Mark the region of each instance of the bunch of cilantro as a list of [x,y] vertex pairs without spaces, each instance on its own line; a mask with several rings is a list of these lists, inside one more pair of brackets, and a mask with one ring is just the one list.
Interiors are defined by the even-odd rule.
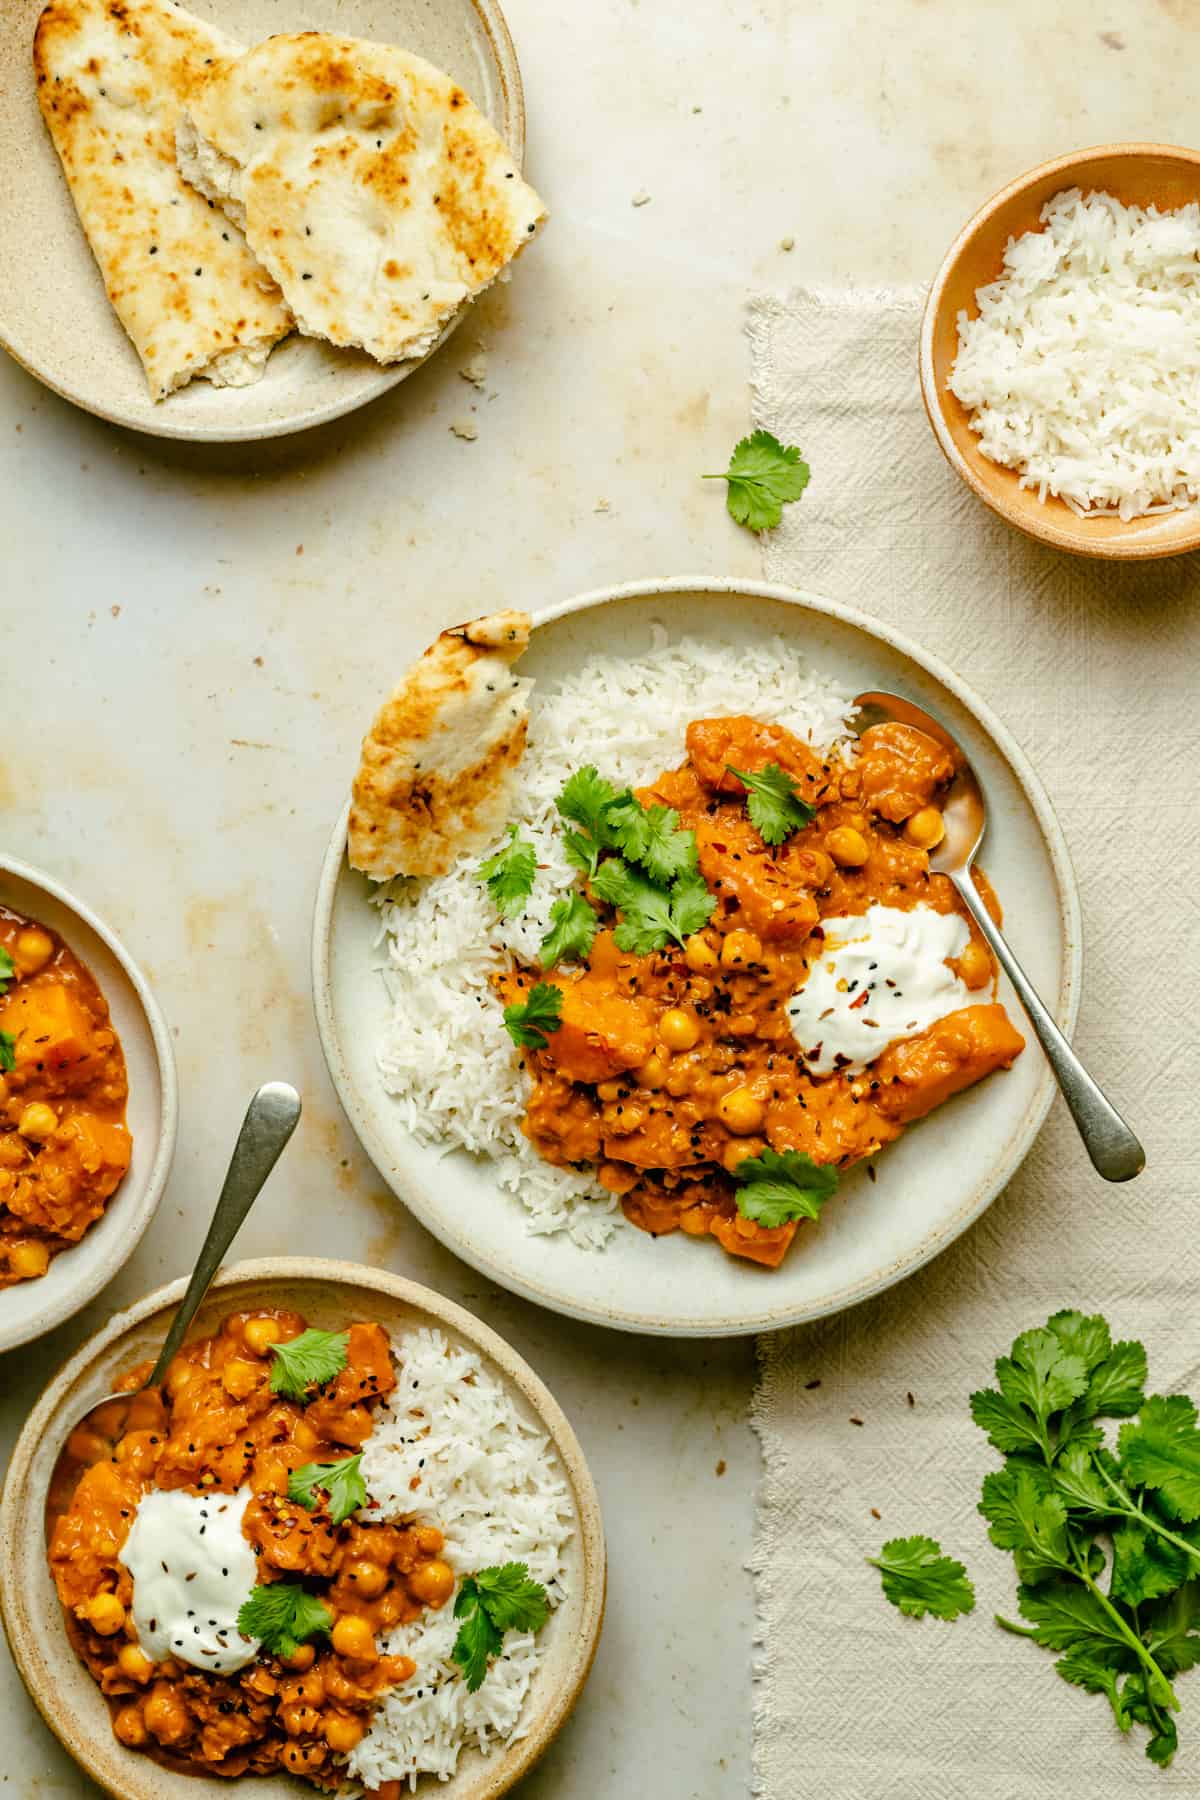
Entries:
[[[1013,1554],[1020,1583],[1017,1602],[1024,1625],[997,1617],[1001,1626],[1059,1654],[1055,1667],[1064,1680],[1106,1697],[1122,1732],[1140,1724],[1150,1732],[1145,1751],[1154,1762],[1167,1765],[1177,1749],[1175,1677],[1200,1661],[1200,1442],[1196,1406],[1184,1395],[1145,1397],[1146,1353],[1137,1341],[1113,1342],[1105,1319],[1064,1310],[1021,1336],[995,1365],[997,1386],[971,1395],[971,1415],[1005,1459],[1003,1468],[986,1476],[979,1507],[994,1543]],[[1098,1420],[1122,1418],[1113,1452]]]

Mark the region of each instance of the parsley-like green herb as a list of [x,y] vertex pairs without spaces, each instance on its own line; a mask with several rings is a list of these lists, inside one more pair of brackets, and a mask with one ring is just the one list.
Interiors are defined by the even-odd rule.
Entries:
[[518,826],[510,824],[508,828],[508,843],[478,866],[477,874],[486,884],[501,917],[510,919],[523,911],[533,886],[536,868],[536,853],[533,843],[520,837]]
[[331,1523],[340,1525],[365,1503],[367,1496],[365,1481],[361,1472],[361,1452],[344,1460],[328,1463],[309,1463],[291,1471],[288,1480],[288,1497],[311,1511],[318,1510],[318,1490],[325,1492]]
[[604,850],[615,846],[607,828],[607,810],[617,800],[632,796],[619,796],[610,783],[600,776],[594,765],[588,765],[570,775],[555,802],[561,816],[582,829],[565,831],[566,853],[571,864],[590,877],[594,875]]
[[267,1652],[283,1658],[293,1656],[303,1642],[317,1635],[330,1633],[333,1625],[333,1615],[321,1600],[296,1583],[279,1581],[257,1586],[240,1608],[237,1620],[238,1630],[247,1637],[260,1639]]
[[521,1048],[545,1049],[547,1045],[547,1034],[558,1030],[561,1024],[562,990],[554,984],[539,982],[529,991],[525,1003],[508,1005],[504,1010],[504,1023],[514,1043]]
[[927,1614],[948,1621],[975,1608],[975,1591],[962,1564],[942,1553],[940,1543],[926,1535],[892,1539],[884,1544],[878,1558],[865,1559],[881,1572],[881,1585],[885,1597],[905,1615],[921,1618]]
[[674,809],[657,805],[647,808],[630,792],[616,798],[606,810],[604,825],[613,845],[629,862],[640,864],[652,881],[660,885],[667,885],[681,875],[696,871],[698,861],[696,839],[693,831],[679,829],[679,814]]
[[455,1599],[454,1616],[462,1621],[450,1655],[463,1670],[468,1691],[476,1692],[486,1677],[491,1659],[500,1652],[505,1632],[511,1629],[536,1632],[543,1626],[549,1610],[545,1587],[530,1577],[526,1563],[514,1562],[487,1568],[464,1580]]
[[598,928],[597,914],[582,895],[575,892],[553,903],[550,915],[551,928],[542,941],[539,954],[542,967],[547,970],[563,959],[572,957],[581,961],[587,959]]
[[4,994],[15,973],[15,968],[10,955],[6,950],[0,947],[0,997]]
[[756,533],[778,525],[782,515],[782,505],[799,499],[809,481],[810,471],[797,448],[783,445],[768,431],[760,429],[738,442],[725,473],[706,475],[702,479],[725,480],[727,484],[727,511],[736,522]]
[[9,1072],[15,1068],[15,1050],[16,1040],[14,1036],[6,1031],[0,1029],[0,1072]]
[[741,781],[748,793],[748,812],[751,820],[767,844],[778,845],[794,832],[809,824],[815,816],[815,808],[801,798],[791,777],[777,764],[769,763],[758,772],[749,772],[727,765],[728,772]]
[[717,904],[698,872],[681,874],[668,889],[656,884],[619,857],[610,857],[601,864],[592,882],[593,891],[623,914],[613,934],[619,949],[639,955],[662,949],[671,939],[680,944],[705,924]]
[[838,1174],[835,1166],[816,1164],[807,1153],[790,1150],[779,1152],[767,1148],[758,1156],[744,1159],[735,1166],[734,1179],[737,1184],[737,1204],[739,1213],[766,1229],[774,1229],[788,1222],[803,1219],[817,1220],[823,1205],[838,1189]]
[[273,1360],[270,1378],[270,1389],[293,1401],[306,1402],[309,1388],[323,1385],[341,1372],[347,1364],[348,1332],[334,1333],[308,1328],[295,1339],[273,1345]]

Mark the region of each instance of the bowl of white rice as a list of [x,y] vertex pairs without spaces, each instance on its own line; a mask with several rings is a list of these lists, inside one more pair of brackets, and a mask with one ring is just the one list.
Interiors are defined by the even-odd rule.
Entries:
[[[598,1497],[578,1442],[562,1411],[534,1372],[496,1333],[453,1303],[405,1279],[355,1264],[296,1257],[243,1262],[219,1274],[190,1335],[211,1334],[231,1312],[291,1308],[321,1330],[341,1330],[354,1321],[376,1321],[388,1335],[398,1385],[376,1409],[361,1468],[376,1518],[437,1525],[459,1585],[479,1570],[518,1562],[544,1588],[549,1615],[538,1632],[508,1630],[481,1686],[470,1692],[451,1654],[458,1627],[452,1602],[392,1629],[383,1648],[415,1662],[414,1676],[383,1695],[358,1746],[338,1762],[339,1793],[437,1794],[445,1800],[492,1800],[510,1790],[548,1748],[582,1692],[598,1642],[605,1607],[606,1560]],[[105,1699],[68,1640],[46,1556],[43,1521],[48,1485],[65,1426],[86,1406],[114,1389],[116,1376],[157,1352],[185,1287],[179,1280],[116,1315],[55,1375],[27,1420],[10,1462],[0,1506],[0,1597],[5,1627],[21,1677],[47,1723],[94,1781],[118,1800],[309,1800],[317,1790],[292,1775],[222,1777],[178,1772],[127,1748],[114,1736]]]
[[1200,152],[1153,144],[1115,144],[1082,151],[1047,162],[1011,183],[977,212],[952,245],[930,289],[921,332],[920,371],[924,401],[935,435],[950,464],[979,498],[1018,529],[1059,549],[1099,558],[1136,560],[1168,556],[1200,548]]

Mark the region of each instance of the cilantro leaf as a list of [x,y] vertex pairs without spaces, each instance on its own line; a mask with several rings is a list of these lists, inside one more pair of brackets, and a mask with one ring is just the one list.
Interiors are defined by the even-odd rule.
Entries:
[[562,990],[554,984],[539,982],[529,992],[524,1004],[512,1004],[505,1007],[503,1017],[505,1026],[514,1044],[522,1048],[545,1049],[547,1045],[547,1035],[559,1029],[561,1024]]
[[1086,1316],[1076,1310],[1066,1309],[1054,1314],[1047,1322],[1045,1329],[1057,1337],[1065,1354],[1076,1356],[1082,1360],[1089,1372],[1094,1369],[1108,1357],[1112,1349],[1111,1334],[1106,1320],[1100,1315]]
[[15,966],[9,953],[0,946],[0,996],[5,993],[9,984],[15,973]]
[[532,842],[521,837],[515,823],[508,826],[508,843],[478,866],[478,878],[485,882],[502,918],[511,918],[521,913],[533,887],[536,869],[536,851]]
[[694,831],[680,829],[678,811],[659,805],[646,808],[631,792],[617,798],[606,811],[605,823],[615,846],[631,862],[640,863],[652,881],[665,886],[678,877],[697,870],[698,856]]
[[791,834],[809,824],[815,816],[815,809],[800,796],[792,778],[776,763],[768,763],[760,771],[748,772],[726,764],[727,771],[741,781],[748,793],[748,814],[766,844],[775,846],[781,843]]
[[5,1030],[0,1030],[0,1072],[8,1072],[14,1069],[16,1061],[15,1052],[16,1038]]
[[1088,1447],[1078,1443],[1073,1443],[1062,1452],[1053,1465],[1052,1478],[1054,1489],[1068,1509],[1094,1519],[1109,1516],[1114,1512],[1115,1500],[1113,1490],[1106,1485],[1098,1473],[1092,1452]]
[[515,1562],[484,1569],[463,1581],[455,1600],[454,1616],[462,1621],[450,1656],[463,1670],[468,1690],[475,1693],[487,1675],[490,1659],[500,1652],[505,1631],[512,1629],[536,1632],[547,1619],[548,1601],[545,1589],[529,1576],[527,1564]]
[[1051,1413],[1064,1409],[1088,1387],[1088,1370],[1083,1358],[1065,1351],[1059,1339],[1052,1331],[1042,1329],[1023,1332],[1014,1342],[1010,1356],[998,1358],[995,1368],[1000,1390],[1010,1405],[1023,1405],[1032,1413],[1044,1433]]
[[989,1522],[989,1537],[999,1548],[1012,1550],[1021,1580],[1032,1587],[1052,1575],[1071,1568],[1066,1509],[1061,1498],[1051,1491],[1046,1471],[1014,1461],[984,1479],[978,1510]]
[[1144,1402],[1138,1418],[1122,1426],[1118,1440],[1122,1475],[1129,1484],[1159,1491],[1170,1512],[1187,1523],[1200,1517],[1200,1430],[1196,1429],[1197,1410],[1193,1402],[1184,1395],[1152,1396]]
[[551,928],[542,941],[539,954],[543,968],[548,969],[564,958],[571,957],[581,961],[587,959],[598,928],[597,915],[582,894],[574,893],[553,903],[550,915]]
[[987,1434],[989,1442],[1003,1453],[1041,1451],[1043,1443],[1030,1416],[1019,1406],[1014,1406],[995,1390],[979,1390],[970,1396],[970,1409],[973,1420]]
[[1200,1581],[1194,1578],[1180,1586],[1176,1592],[1143,1615],[1143,1631],[1149,1650],[1167,1676],[1187,1671],[1200,1661]]
[[1087,1391],[1078,1404],[1086,1410],[1088,1416],[1125,1416],[1137,1412],[1144,1400],[1144,1388],[1147,1377],[1147,1361],[1144,1347],[1136,1341],[1124,1341],[1115,1345],[1110,1356],[1091,1374]]
[[238,1630],[245,1636],[259,1639],[268,1652],[283,1658],[293,1656],[304,1640],[332,1631],[333,1615],[321,1600],[296,1583],[279,1581],[255,1587],[238,1612]]
[[567,855],[572,864],[590,877],[595,874],[602,850],[614,847],[606,823],[607,809],[620,797],[608,781],[601,777],[594,765],[587,765],[569,777],[556,799],[556,807],[562,817],[581,827],[580,831],[566,831],[565,838]]
[[738,1185],[737,1206],[740,1214],[767,1229],[774,1229],[786,1223],[806,1218],[816,1221],[823,1205],[838,1189],[838,1173],[833,1165],[818,1165],[806,1153],[790,1150],[779,1153],[767,1147],[759,1156],[743,1159],[735,1168],[734,1179]]
[[309,1328],[294,1339],[272,1345],[273,1359],[270,1380],[270,1389],[293,1401],[306,1402],[309,1387],[323,1385],[341,1372],[347,1364],[348,1331],[335,1333]]
[[592,883],[594,893],[620,911],[623,917],[613,933],[616,943],[621,950],[641,955],[663,948],[675,934],[672,920],[669,893],[651,882],[618,857],[611,857],[601,864]]
[[949,1620],[972,1611],[975,1605],[974,1589],[962,1564],[943,1554],[937,1541],[925,1536],[890,1539],[883,1547],[878,1558],[865,1559],[881,1572],[881,1585],[885,1597],[905,1615],[921,1619],[928,1612],[940,1619]]
[[361,1471],[361,1452],[344,1460],[328,1463],[309,1463],[289,1472],[288,1497],[311,1511],[316,1510],[319,1503],[316,1490],[323,1490],[327,1496],[328,1511],[333,1525],[340,1525],[366,1502],[367,1490]]
[[1141,1671],[1129,1675],[1121,1690],[1120,1705],[1127,1720],[1136,1721],[1148,1727],[1152,1734],[1146,1746],[1146,1756],[1161,1767],[1170,1763],[1178,1747],[1177,1729],[1172,1719],[1151,1696],[1145,1675]]
[[1131,1606],[1172,1593],[1177,1589],[1195,1565],[1188,1556],[1174,1545],[1133,1524],[1122,1524],[1112,1532],[1113,1566],[1110,1595]]
[[671,890],[671,916],[674,936],[681,943],[703,927],[708,921],[716,907],[716,897],[710,893],[699,870],[680,875],[673,884]]
[[809,468],[795,447],[785,447],[768,431],[760,429],[741,440],[733,451],[727,471],[722,475],[705,475],[703,479],[723,479],[728,482],[727,509],[732,518],[752,531],[761,532],[780,523],[783,504],[799,499],[810,478]]

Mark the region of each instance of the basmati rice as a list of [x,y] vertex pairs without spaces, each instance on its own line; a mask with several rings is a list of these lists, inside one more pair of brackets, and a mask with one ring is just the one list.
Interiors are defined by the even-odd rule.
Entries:
[[515,820],[535,846],[539,871],[526,912],[514,921],[499,922],[492,899],[478,877],[479,853],[464,858],[445,876],[391,885],[381,899],[393,1012],[377,1055],[384,1086],[396,1099],[406,1126],[420,1142],[492,1158],[498,1185],[525,1205],[530,1233],[567,1232],[580,1247],[601,1248],[616,1227],[619,1203],[588,1174],[551,1167],[538,1155],[521,1131],[529,1079],[507,1033],[490,979],[516,959],[535,963],[553,904],[577,879],[565,856],[555,798],[571,772],[590,762],[617,785],[645,783],[684,758],[686,725],[697,717],[742,713],[782,724],[822,750],[846,735],[849,694],[809,668],[800,654],[781,639],[736,650],[694,637],[671,643],[663,630],[650,652],[635,658],[593,657],[558,684],[535,687]]

